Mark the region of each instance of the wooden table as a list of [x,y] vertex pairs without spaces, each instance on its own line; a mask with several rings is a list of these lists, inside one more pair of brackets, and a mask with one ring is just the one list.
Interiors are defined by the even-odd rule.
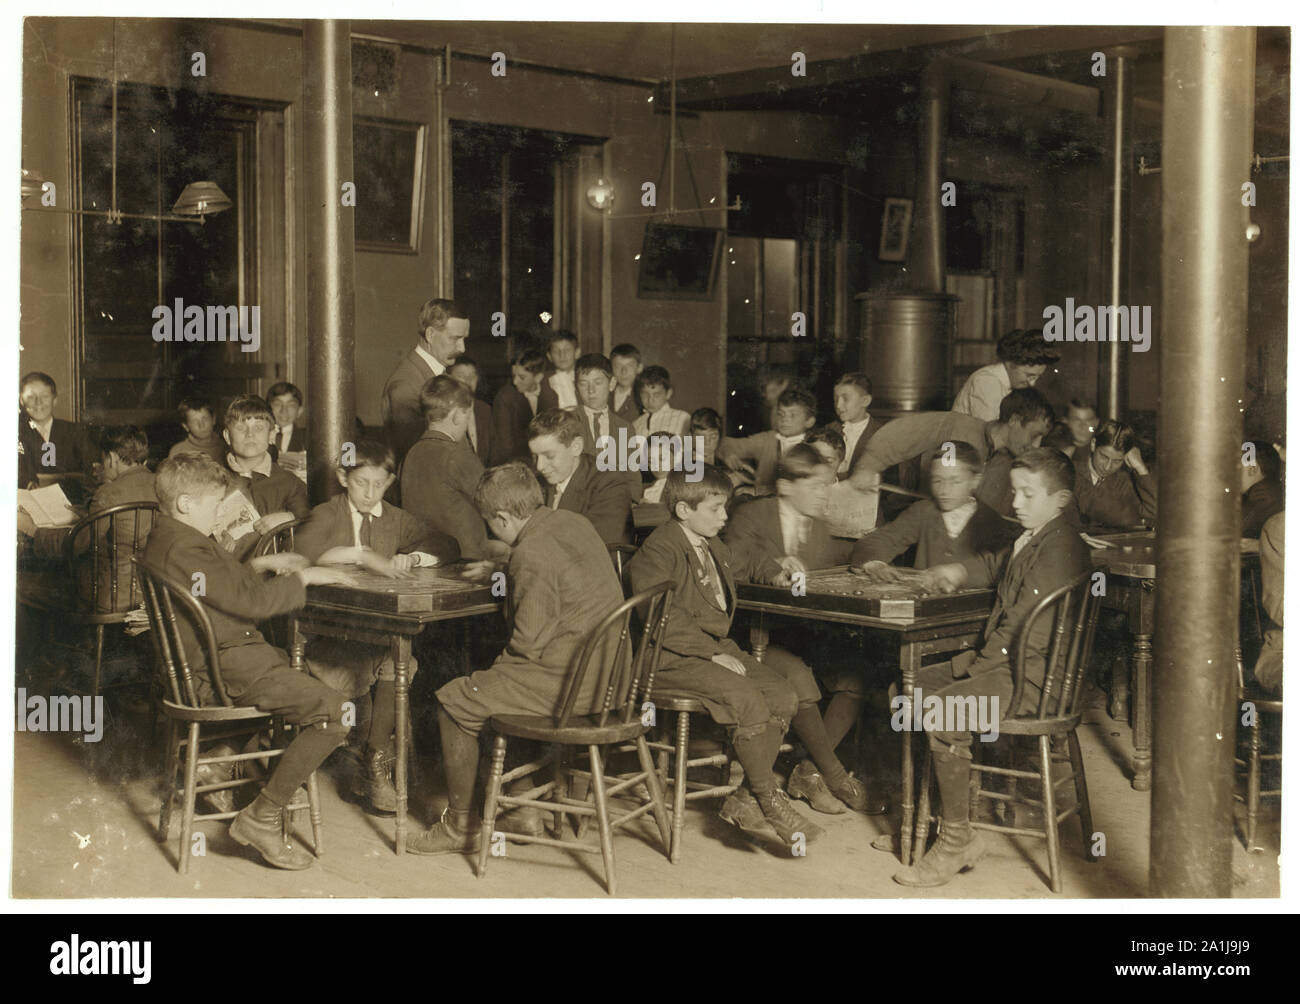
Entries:
[[290,650],[292,666],[302,670],[306,635],[319,635],[389,647],[395,668],[396,794],[395,853],[405,853],[407,798],[407,759],[410,657],[412,641],[430,623],[464,618],[499,612],[502,600],[489,585],[459,579],[455,568],[433,569],[421,568],[409,579],[390,579],[371,573],[355,573],[353,585],[312,585],[307,592],[307,605],[290,620]]
[[[1127,612],[1133,641],[1129,667],[1131,682],[1121,673],[1113,682],[1108,712],[1113,720],[1128,721],[1131,705],[1134,746],[1132,789],[1140,791],[1150,791],[1152,770],[1152,695],[1151,677],[1157,574],[1155,535],[1152,531],[1090,535],[1113,545],[1092,550],[1093,565],[1106,573],[1107,582],[1103,606]],[[1258,541],[1242,539],[1243,570],[1258,562]]]
[[[807,595],[796,596],[789,587],[738,584],[738,608],[758,615],[749,632],[754,657],[761,659],[769,640],[764,618],[770,616],[852,625],[898,646],[902,693],[911,707],[917,673],[925,656],[933,654],[951,655],[977,646],[993,604],[994,592],[986,589],[962,591],[949,595],[918,598],[909,616],[903,615],[903,608],[883,606],[881,601],[849,593],[816,591],[816,578],[810,578]],[[913,732],[902,731],[902,784],[903,796],[900,844],[902,864],[907,865],[924,853],[924,847],[913,847],[915,814]]]

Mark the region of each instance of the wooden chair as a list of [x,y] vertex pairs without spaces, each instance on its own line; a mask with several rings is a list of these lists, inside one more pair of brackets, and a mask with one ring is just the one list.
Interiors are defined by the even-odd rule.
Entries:
[[[157,838],[160,843],[167,841],[173,802],[179,794],[182,802],[182,821],[177,866],[179,873],[188,872],[191,837],[196,821],[233,819],[235,812],[195,814],[198,795],[257,782],[256,778],[248,777],[208,784],[197,783],[199,767],[268,759],[283,755],[285,728],[283,720],[252,707],[235,707],[224,685],[216,640],[209,616],[200,600],[192,595],[188,585],[169,578],[139,555],[133,559],[142,588],[164,690],[160,705],[167,722],[167,756]],[[284,811],[283,824],[287,834],[291,814],[304,809],[309,810],[315,856],[322,854],[321,811],[316,774],[308,779],[306,805],[297,797]],[[276,748],[234,754],[207,756],[199,754],[199,744],[223,739],[260,737],[270,729]],[[210,690],[218,704],[205,704],[203,692],[184,646],[185,629],[198,640]],[[178,790],[177,780],[184,751],[184,778]]]
[[[1028,737],[1037,740],[1038,764],[1032,771],[972,761],[970,804],[972,827],[1043,838],[1047,843],[1051,891],[1061,892],[1060,823],[1076,813],[1080,820],[1084,859],[1095,863],[1091,850],[1093,824],[1077,730],[1082,714],[1082,677],[1090,655],[1100,607],[1091,590],[1091,570],[1047,595],[1033,608],[1020,632],[1013,656],[1014,691],[1008,709],[1018,709],[1025,685],[1029,638],[1044,623],[1051,629],[1044,669],[1044,687],[1036,709],[1022,716],[1002,718],[999,735],[1011,738]],[[1043,829],[1029,829],[1011,824],[976,822],[976,813],[980,797],[996,800],[1004,805],[1027,804],[1042,809]],[[922,773],[921,797],[918,805],[916,846],[923,849],[930,821],[931,754],[927,746]],[[1075,784],[1075,806],[1058,813],[1056,789],[1070,780]],[[1037,780],[1041,788],[1042,799],[1019,797],[1014,786],[1019,779]],[[1012,782],[1009,792],[990,791],[981,785],[982,774],[1006,777]],[[1053,763],[1067,763],[1070,771],[1059,779],[1052,776]],[[1053,753],[1052,743],[1058,736],[1066,739],[1068,753]],[[976,740],[971,749],[977,754],[984,744]]]
[[[1234,797],[1243,800],[1246,806],[1246,823],[1243,838],[1245,849],[1249,852],[1260,852],[1265,848],[1256,842],[1256,834],[1259,805],[1262,798],[1281,798],[1280,775],[1276,781],[1277,787],[1265,789],[1262,786],[1264,766],[1269,763],[1281,763],[1282,752],[1264,752],[1263,729],[1263,714],[1274,714],[1280,717],[1283,712],[1283,701],[1264,692],[1258,686],[1245,684],[1240,647],[1237,651],[1238,705],[1248,702],[1253,705],[1255,716],[1254,725],[1247,726],[1238,719],[1238,755],[1234,757],[1234,767],[1246,771],[1246,791],[1243,797],[1234,793]],[[1243,742],[1242,729],[1246,732]]]
[[607,544],[607,549],[622,584],[625,596],[631,588],[627,570],[628,564],[633,556],[638,552],[638,546],[618,543]]
[[50,611],[78,626],[93,626],[95,633],[95,652],[90,694],[92,698],[100,694],[105,633],[107,626],[125,624],[129,613],[138,608],[144,596],[130,562],[143,548],[159,508],[156,502],[122,504],[92,513],[75,523],[65,540],[63,556],[67,572],[66,586],[68,590],[65,603]]
[[[651,812],[655,818],[666,855],[670,852],[670,826],[659,779],[646,742],[647,725],[642,719],[642,702],[654,683],[672,592],[671,584],[664,583],[624,601],[595,627],[572,663],[554,716],[498,715],[489,719],[494,738],[477,873],[482,878],[494,841],[506,837],[515,841],[602,853],[606,889],[611,896],[616,892],[613,831]],[[567,816],[596,819],[600,845],[520,834],[497,834],[494,828],[499,811],[526,806],[555,814],[562,838]],[[551,745],[551,754],[506,772],[504,768],[508,736]],[[641,770],[618,778],[606,777],[605,751],[627,743],[635,747]],[[521,793],[505,794],[502,787],[520,778],[531,777],[549,765],[554,765],[554,779]],[[612,816],[608,800],[624,794],[634,795],[643,785],[646,795],[635,808]],[[599,673],[593,690],[597,706],[583,710],[574,706],[590,672]],[[595,803],[570,797],[568,784],[574,779],[587,780]],[[576,769],[570,762],[572,748],[584,748],[589,761],[587,770]],[[617,629],[617,642],[612,659],[601,658],[598,651]],[[633,613],[643,608],[639,643],[631,643]]]
[[303,519],[296,518],[279,525],[263,533],[249,556],[255,557],[294,551],[295,530],[304,523]]

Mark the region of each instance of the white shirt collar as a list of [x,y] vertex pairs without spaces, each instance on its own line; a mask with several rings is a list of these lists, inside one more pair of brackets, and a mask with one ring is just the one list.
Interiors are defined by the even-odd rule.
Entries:
[[779,433],[775,433],[776,437],[782,448],[789,448],[804,442],[806,434],[806,432],[802,432],[792,436],[785,436]]
[[[355,521],[365,514],[357,508],[350,498],[346,496],[349,510]],[[383,514],[383,505],[382,500],[377,502],[369,514],[375,518],[381,518]]]
[[940,513],[946,532],[950,539],[957,539],[968,524],[976,510],[976,501],[973,497],[968,502],[949,511]]
[[233,472],[247,476],[257,473],[267,477],[271,476],[273,464],[269,452],[264,454],[258,464],[248,470],[244,470],[239,464],[238,458],[232,453],[227,452],[227,464]]
[[43,423],[37,423],[35,420],[28,418],[28,423],[32,429],[40,433],[43,441],[48,441],[51,433],[54,417],[52,416]]
[[853,422],[842,423],[842,433],[845,443],[845,456],[837,469],[837,473],[845,473],[849,470],[857,444],[866,430],[870,422],[870,415],[866,415],[863,419]]
[[416,353],[429,365],[435,376],[443,375],[446,371],[446,367],[423,347],[422,343],[417,343],[415,349]]
[[576,472],[576,467],[574,472],[561,482],[554,486],[554,500],[558,508],[558,501],[566,490]]
[[806,543],[810,518],[796,511],[794,507],[782,498],[778,498],[778,507],[782,532],[783,542],[786,554],[793,554],[796,548]]

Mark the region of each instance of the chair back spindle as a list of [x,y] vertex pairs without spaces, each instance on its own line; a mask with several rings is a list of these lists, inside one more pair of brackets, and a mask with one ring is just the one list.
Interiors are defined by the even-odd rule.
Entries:
[[1041,693],[1031,717],[1041,720],[1068,717],[1077,713],[1081,697],[1081,679],[1091,652],[1099,610],[1098,598],[1092,593],[1092,574],[1090,570],[1048,594],[1030,612],[1017,640],[1013,662],[1014,686],[1009,713],[1018,714],[1027,683],[1031,661],[1036,655],[1030,648],[1036,637],[1046,636]]

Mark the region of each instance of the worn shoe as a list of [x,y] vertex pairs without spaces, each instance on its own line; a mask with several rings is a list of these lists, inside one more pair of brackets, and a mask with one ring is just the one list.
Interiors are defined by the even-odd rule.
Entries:
[[787,785],[787,793],[791,799],[804,798],[814,810],[827,814],[842,814],[846,812],[845,804],[830,791],[822,775],[811,761],[805,759],[798,764],[791,773]]
[[720,818],[747,833],[769,839],[775,835],[753,795],[747,788],[741,787],[727,797],[719,811]]
[[393,761],[384,751],[366,748],[361,767],[354,776],[353,794],[367,804],[370,809],[376,813],[390,815],[395,813],[397,808],[397,794],[390,772],[390,768]]
[[824,833],[823,829],[817,826],[795,811],[786,792],[775,788],[773,791],[754,796],[764,817],[784,843],[792,847],[800,833],[805,842],[811,842]]
[[[237,763],[225,763],[223,764],[199,764],[196,769],[196,783],[201,786],[209,784],[224,783],[235,779]],[[217,813],[235,812],[234,788],[226,788],[200,794],[199,798],[206,807]],[[238,753],[236,749],[223,743],[206,751],[205,756],[228,755]]]
[[407,850],[414,854],[429,855],[454,853],[467,854],[478,853],[481,845],[481,826],[472,818],[465,832],[460,831],[450,818],[449,809],[444,809],[439,821],[426,831],[407,842]]
[[846,775],[846,780],[837,785],[828,787],[832,795],[851,809],[869,815],[880,815],[889,812],[889,802],[884,796],[873,795],[863,782],[850,773]]
[[541,810],[526,806],[513,809],[497,816],[495,829],[502,832],[528,836],[544,836],[544,824]]
[[286,870],[303,870],[312,866],[314,860],[313,856],[287,839],[283,834],[281,816],[282,808],[260,794],[256,800],[236,816],[230,825],[230,836],[240,845],[253,847],[269,865]]
[[938,840],[917,864],[894,875],[893,880],[902,885],[922,888],[942,886],[952,880],[956,875],[973,867],[982,856],[986,849],[982,840],[968,822],[964,824],[945,824]]

